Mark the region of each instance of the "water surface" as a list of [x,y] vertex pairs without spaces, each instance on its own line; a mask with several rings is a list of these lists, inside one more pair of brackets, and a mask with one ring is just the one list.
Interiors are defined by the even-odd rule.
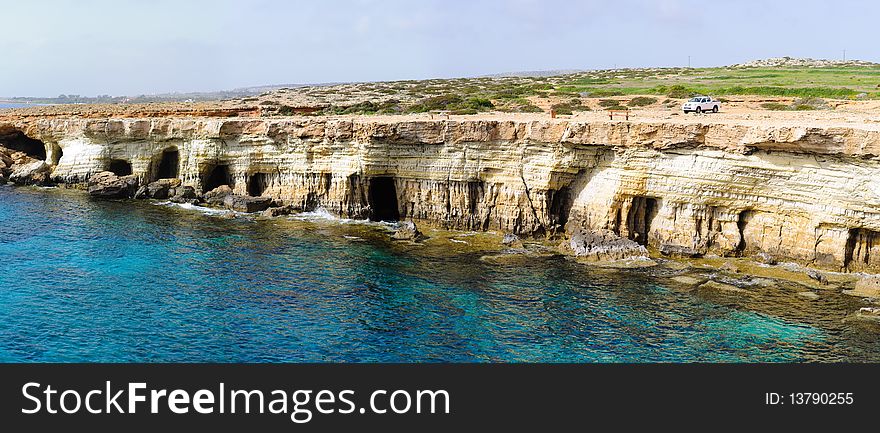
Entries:
[[457,234],[454,241],[438,236],[421,245],[389,241],[387,225],[340,221],[314,215],[289,219],[259,220],[143,202],[93,200],[76,190],[0,187],[0,361],[145,361],[289,362],[544,361],[554,362],[765,361],[880,361],[876,330],[840,321],[860,301],[830,296],[817,301],[798,301],[783,293],[746,301],[709,297],[669,287],[659,270],[606,270],[589,267],[561,256],[508,254],[484,234]]

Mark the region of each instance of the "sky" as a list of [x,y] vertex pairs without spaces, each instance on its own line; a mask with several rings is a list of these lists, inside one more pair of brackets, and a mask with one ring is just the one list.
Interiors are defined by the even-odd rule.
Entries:
[[0,96],[127,95],[220,90],[259,85],[342,82],[458,77],[522,71],[657,66],[686,66],[690,55],[692,66],[717,66],[770,57],[841,58],[846,48],[847,57],[880,62],[877,42],[880,2],[847,0],[825,1],[799,0],[760,1],[670,0],[307,0],[111,0],[0,0]]

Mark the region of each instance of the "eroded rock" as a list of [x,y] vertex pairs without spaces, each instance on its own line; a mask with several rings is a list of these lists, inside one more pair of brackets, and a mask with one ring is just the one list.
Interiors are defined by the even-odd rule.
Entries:
[[400,226],[394,233],[391,237],[395,240],[404,240],[419,241],[424,239],[425,237],[422,233],[418,228],[414,222],[410,221],[407,221],[400,223]]
[[227,185],[222,185],[210,191],[209,191],[204,194],[204,200],[208,205],[215,206],[224,206],[224,202],[227,196],[233,195],[232,189]]
[[12,165],[12,171],[9,176],[9,180],[17,184],[26,185],[45,185],[50,183],[49,179],[51,167],[43,161],[30,159],[32,160],[21,164],[17,163]]
[[168,193],[170,195],[169,201],[176,203],[197,204],[201,202],[201,200],[193,187],[189,186],[179,186],[169,190]]
[[137,190],[134,196],[135,199],[165,199],[169,198],[171,189],[180,186],[181,182],[180,179],[172,178],[167,179],[161,179],[142,186]]
[[880,275],[872,275],[863,278],[857,281],[853,290],[846,290],[842,292],[848,295],[855,296],[880,299]]
[[660,253],[666,256],[681,258],[697,258],[702,257],[706,252],[692,247],[681,246],[679,245],[664,244],[659,249]]
[[592,231],[581,229],[577,229],[571,236],[568,244],[571,250],[576,256],[593,261],[605,261],[620,260],[638,257],[646,257],[648,253],[646,248],[634,241],[620,237],[613,232],[608,230]]
[[298,210],[292,205],[285,205],[277,207],[271,207],[263,211],[262,215],[266,217],[276,217],[289,215],[294,213]]
[[121,177],[112,172],[104,171],[91,176],[88,185],[88,192],[92,197],[107,198],[127,198],[132,197],[138,186],[138,180],[135,175],[123,176]]
[[272,197],[255,197],[235,195],[233,194],[225,196],[223,203],[226,208],[229,209],[240,212],[250,213],[255,212],[261,212],[269,208],[272,203]]

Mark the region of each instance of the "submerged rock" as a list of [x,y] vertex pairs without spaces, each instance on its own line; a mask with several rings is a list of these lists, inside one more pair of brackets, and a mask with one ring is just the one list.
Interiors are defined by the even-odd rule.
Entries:
[[620,237],[610,230],[593,231],[578,229],[571,236],[569,243],[570,249],[574,252],[575,256],[587,259],[593,261],[603,261],[620,260],[638,257],[646,257],[648,253],[646,248],[634,241]]
[[420,231],[414,222],[410,221],[405,221],[400,224],[400,226],[391,237],[395,240],[404,240],[419,241],[424,239],[425,237]]
[[88,183],[88,192],[92,197],[107,198],[127,198],[132,197],[138,185],[138,178],[134,175],[130,175],[121,177],[112,172],[104,171],[91,176]]
[[169,198],[171,189],[178,187],[181,183],[180,179],[172,178],[161,179],[142,186],[138,189],[134,196],[135,199],[145,199],[149,198],[154,199],[165,199]]
[[[284,205],[286,206],[275,207],[271,207],[263,211],[262,216],[267,217],[276,217],[289,215],[295,213],[298,209],[292,205]],[[274,201],[273,204],[277,204]]]
[[702,284],[698,287],[699,290],[703,290],[740,294],[751,294],[752,292],[748,290],[729,284],[722,283],[710,280]]
[[249,213],[254,212],[260,212],[269,208],[273,201],[271,197],[255,197],[235,195],[234,194],[225,196],[223,203],[226,208],[236,211]]

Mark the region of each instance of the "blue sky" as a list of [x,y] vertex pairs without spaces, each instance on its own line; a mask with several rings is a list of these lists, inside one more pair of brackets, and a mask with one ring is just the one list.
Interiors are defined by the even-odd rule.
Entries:
[[216,90],[264,84],[386,80],[470,76],[513,71],[685,65],[690,54],[693,66],[715,66],[774,56],[840,58],[845,48],[848,58],[880,61],[877,47],[880,1],[814,1],[568,0],[325,0],[321,1],[129,0],[0,0],[0,96],[55,96],[59,94],[112,95]]

